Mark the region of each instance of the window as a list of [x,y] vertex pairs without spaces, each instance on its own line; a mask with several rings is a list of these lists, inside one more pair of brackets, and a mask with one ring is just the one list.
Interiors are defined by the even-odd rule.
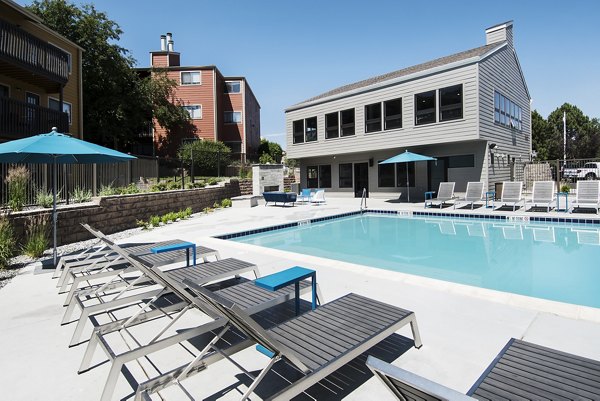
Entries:
[[464,155],[452,156],[448,158],[448,168],[461,168],[474,167],[475,163],[473,154],[469,154],[471,155]]
[[26,103],[39,106],[40,104],[40,96],[34,93],[28,92],[26,92]]
[[348,136],[355,135],[355,113],[354,109],[347,109],[349,110],[344,110],[340,112],[341,116],[341,136]]
[[304,120],[297,120],[293,122],[293,142],[294,144],[299,143],[303,143],[304,141]]
[[224,114],[224,123],[227,124],[237,124],[242,122],[242,113],[238,111],[225,111]]
[[319,167],[318,180],[319,184],[318,188],[331,188],[331,165],[320,165]]
[[[53,98],[49,97],[48,100],[48,105],[49,109],[59,111],[60,107],[59,108],[60,103],[58,99]],[[73,124],[72,123],[71,115],[72,105],[71,103],[65,102],[63,100],[63,112],[67,113],[68,117],[69,125]]]
[[187,106],[182,106],[184,110],[186,110],[189,114],[191,119],[202,119],[202,109],[201,105],[185,105]]
[[317,188],[318,186],[318,167],[316,166],[308,166],[307,169],[307,187],[310,188]]
[[0,97],[9,97],[9,87],[6,85],[0,84]]
[[335,113],[325,114],[326,133],[326,137],[327,139],[339,137],[339,115],[336,111]]
[[232,153],[237,154],[241,153],[242,143],[239,141],[225,141],[224,144],[230,148]]
[[385,130],[389,130],[403,127],[402,126],[402,98],[391,100],[384,102],[385,123],[384,128]]
[[394,164],[378,164],[378,187],[394,187],[395,185]]
[[188,72],[181,72],[181,85],[197,85],[201,84],[201,77],[200,72],[196,71],[192,71]]
[[307,118],[305,121],[305,141],[307,142],[316,141],[317,139],[317,120],[316,116],[311,118]]
[[353,188],[353,167],[352,163],[345,163],[343,164],[339,164],[339,188]]
[[494,122],[505,126],[519,130],[522,130],[522,109],[515,103],[495,90],[494,95]]
[[241,85],[240,81],[228,81],[226,82],[225,83],[225,93],[240,93],[241,91]]
[[434,90],[432,91],[426,92],[415,95],[415,125],[419,125],[431,123],[436,123],[436,91]]
[[415,187],[415,162],[410,162],[406,163],[397,163],[396,171],[397,187],[406,187],[407,179],[407,170],[408,172],[408,179],[409,187]]
[[460,84],[440,89],[439,92],[440,102],[439,121],[446,121],[460,119],[463,117],[462,84]]
[[381,103],[377,103],[365,106],[365,132],[374,132],[381,131]]

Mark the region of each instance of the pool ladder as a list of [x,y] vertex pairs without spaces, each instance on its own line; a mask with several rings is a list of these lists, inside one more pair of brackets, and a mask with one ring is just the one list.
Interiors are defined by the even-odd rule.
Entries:
[[[361,212],[362,211],[367,208],[367,193],[366,188],[363,188],[361,199],[360,208]],[[363,200],[364,202],[364,209],[363,206]]]

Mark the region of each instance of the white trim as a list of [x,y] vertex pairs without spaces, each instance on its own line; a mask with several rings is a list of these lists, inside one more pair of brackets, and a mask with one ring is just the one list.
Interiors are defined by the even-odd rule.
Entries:
[[[198,71],[180,71],[180,78],[179,85],[182,86],[193,86],[202,85],[202,73],[199,69]],[[199,77],[199,82],[197,83],[184,84],[182,79],[182,75],[185,73],[198,73]]]
[[510,21],[497,25],[491,27],[486,29],[485,32],[486,34],[490,33],[513,26],[513,22],[511,21]]
[[[72,125],[72,121],[73,105],[71,102],[67,102],[63,100],[63,112],[65,112],[64,110],[64,106],[65,104],[69,105],[70,108],[70,112],[67,113],[69,117],[69,125],[70,127]],[[49,96],[48,97],[48,107],[50,110],[50,100],[53,100],[59,103],[60,105],[60,100],[56,98]]]
[[237,92],[227,92],[226,90],[222,93],[227,94],[241,94],[243,93],[242,86],[242,81],[240,80],[225,80],[225,87],[224,89],[228,88],[227,87],[227,83],[233,83],[237,82],[239,84],[240,90]]
[[[193,120],[199,120],[203,119],[203,108],[201,104],[188,104],[186,105],[182,105],[181,107],[185,109],[190,114],[190,118]],[[188,108],[192,108],[190,107],[198,107],[200,111],[200,117],[194,118],[190,112],[189,112]]]
[[73,68],[73,57],[72,53],[57,45],[56,44],[49,41],[48,40],[48,44],[49,44],[68,54],[68,74],[71,75]]
[[504,42],[488,52],[481,56],[477,56],[451,63],[410,74],[400,77],[380,82],[363,87],[307,102],[304,102],[285,109],[285,113],[298,110],[319,104],[365,92],[389,86],[411,80],[457,68],[480,62],[508,45]]

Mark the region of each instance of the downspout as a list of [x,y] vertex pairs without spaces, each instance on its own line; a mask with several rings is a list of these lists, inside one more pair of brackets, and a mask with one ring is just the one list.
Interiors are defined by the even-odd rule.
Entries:
[[79,108],[78,118],[79,122],[79,138],[83,140],[83,131],[84,133],[83,126],[83,100],[82,77],[82,50],[78,48],[78,59],[79,57],[78,64],[78,84],[79,88],[78,92],[79,92],[78,96],[79,96],[78,102]]

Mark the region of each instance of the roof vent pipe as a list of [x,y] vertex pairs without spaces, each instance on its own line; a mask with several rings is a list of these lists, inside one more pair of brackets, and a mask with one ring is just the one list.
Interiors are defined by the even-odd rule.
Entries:
[[161,51],[166,51],[166,43],[167,43],[166,39],[166,35],[161,35],[160,38],[161,47],[160,48]]
[[173,45],[174,47],[174,43],[173,40],[169,40],[168,43],[168,50],[169,52],[173,52],[174,50]]

